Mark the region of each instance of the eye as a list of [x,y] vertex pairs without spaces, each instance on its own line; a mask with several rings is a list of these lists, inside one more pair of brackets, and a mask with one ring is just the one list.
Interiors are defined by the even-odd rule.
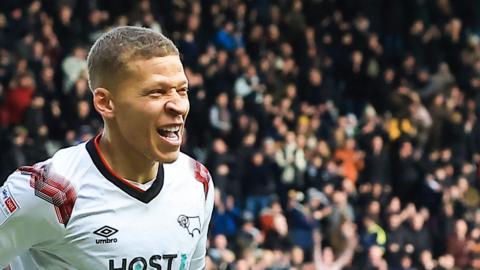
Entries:
[[178,89],[177,92],[182,95],[184,95],[188,94],[189,89],[186,87],[185,87]]
[[161,89],[154,89],[147,92],[148,97],[149,96],[154,97],[159,97],[165,94],[165,90]]

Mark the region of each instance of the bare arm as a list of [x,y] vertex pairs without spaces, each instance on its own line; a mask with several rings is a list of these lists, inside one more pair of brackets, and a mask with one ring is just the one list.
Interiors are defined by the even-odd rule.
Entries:
[[345,222],[347,223],[342,224],[342,232],[347,241],[347,247],[328,269],[331,270],[340,270],[344,267],[350,263],[353,257],[355,249],[358,243],[355,226],[354,224],[350,222]]

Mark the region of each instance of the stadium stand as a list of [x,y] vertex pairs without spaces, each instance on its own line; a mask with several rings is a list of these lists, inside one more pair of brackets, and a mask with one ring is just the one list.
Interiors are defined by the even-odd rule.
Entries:
[[191,107],[183,151],[206,163],[218,188],[211,230],[207,269],[437,269],[480,269],[480,119],[480,0],[304,0],[164,0],[160,1],[136,0],[0,0],[0,183],[17,167],[45,159],[59,149],[88,139],[100,132],[101,120],[92,107],[86,74],[86,55],[93,41],[106,30],[119,25],[144,26],[163,33],[173,39],[181,52],[190,86]]

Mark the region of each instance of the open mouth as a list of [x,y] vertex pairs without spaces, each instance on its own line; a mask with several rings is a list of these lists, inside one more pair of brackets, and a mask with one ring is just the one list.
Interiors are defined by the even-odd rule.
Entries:
[[162,137],[168,140],[169,141],[175,141],[173,142],[179,141],[180,137],[179,133],[180,131],[180,126],[176,126],[172,127],[166,127],[157,129],[157,133]]

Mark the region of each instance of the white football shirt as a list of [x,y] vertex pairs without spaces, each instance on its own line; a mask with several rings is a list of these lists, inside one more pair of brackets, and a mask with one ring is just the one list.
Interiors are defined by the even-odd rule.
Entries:
[[209,173],[203,165],[182,153],[174,163],[160,165],[157,176],[148,189],[143,190],[117,175],[106,163],[98,146],[100,135],[88,142],[58,151],[51,159],[30,167],[22,167],[10,176],[0,190],[0,268],[10,266],[12,270],[23,269],[122,269],[129,270],[152,269],[176,270],[204,268],[205,264],[207,233],[213,207],[213,199],[214,187]]

